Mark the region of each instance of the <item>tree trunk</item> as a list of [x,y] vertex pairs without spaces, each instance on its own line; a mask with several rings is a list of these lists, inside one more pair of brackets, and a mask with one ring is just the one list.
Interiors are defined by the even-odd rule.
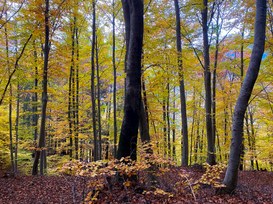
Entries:
[[[141,141],[144,143],[148,143],[150,142],[149,125],[148,115],[147,98],[144,77],[142,73],[142,90],[143,94],[141,102],[140,113],[140,131]],[[150,150],[149,151],[150,153]]]
[[176,158],[176,144],[175,146],[176,138],[176,110],[175,112],[176,106],[176,99],[175,101],[176,91],[174,86],[173,91],[173,108],[172,123],[172,152],[173,160],[176,161],[177,161]]
[[15,164],[15,173],[19,172],[18,171],[18,150],[19,134],[19,118],[20,108],[19,110],[20,106],[20,86],[18,81],[17,84],[17,94],[16,111],[16,116],[15,133],[15,161],[14,166]]
[[167,129],[166,114],[167,110],[166,112],[166,103],[165,96],[162,103],[162,114],[163,130],[163,139],[164,137],[163,146],[164,155],[167,159],[168,155],[168,148],[167,150],[168,146],[167,133]]
[[211,165],[212,165],[216,164],[215,151],[215,139],[213,134],[212,119],[212,106],[211,85],[211,81],[210,60],[209,51],[208,30],[208,0],[203,0],[203,8],[201,13],[202,15],[202,22],[203,40],[203,44],[204,66],[204,72],[205,94],[205,98],[206,120],[207,142],[207,163]]
[[250,130],[249,121],[248,112],[246,112],[245,117],[245,123],[247,135],[248,142],[249,148],[250,153],[251,151],[250,158],[251,170],[254,170],[254,166],[253,153],[252,143]]
[[228,166],[223,183],[227,186],[223,190],[229,193],[233,192],[237,185],[238,175],[238,167],[239,167],[243,132],[244,115],[245,115],[249,100],[258,75],[263,54],[264,50],[265,42],[266,14],[266,0],[256,0],[256,14],[255,25],[254,44],[250,60],[250,63],[238,97],[234,111],[233,119],[232,134],[232,139],[230,149],[230,154]]
[[[221,33],[220,24],[219,26],[220,14],[220,3],[217,3],[217,8],[216,27],[216,38],[215,47],[216,47],[215,51],[215,55],[213,71],[212,88],[212,131],[213,139],[214,139],[213,143],[215,146],[215,140],[217,135],[216,122],[216,88],[217,72],[218,64],[219,46],[219,38]],[[220,149],[220,145],[218,145],[219,152],[221,151]],[[220,143],[219,139],[219,135],[218,138],[218,144]],[[221,158],[221,153],[220,156]]]
[[100,87],[100,83],[99,60],[99,53],[97,35],[96,37],[96,69],[97,87],[97,98],[98,108],[97,112],[98,130],[98,159],[101,160],[102,158],[102,139],[101,122],[101,103],[100,96],[101,98]]
[[[79,157],[79,125],[80,121],[79,116],[79,85],[80,81],[79,80],[79,68],[80,58],[79,41],[79,30],[77,26],[77,21],[76,23],[76,28],[75,32],[76,38],[76,96],[75,113],[75,154],[76,152],[75,157],[77,160]],[[76,18],[75,22],[77,20]],[[80,148],[82,149],[82,147]],[[82,152],[84,151],[80,151]]]
[[[116,57],[116,42],[115,25],[115,0],[113,0],[112,5],[113,5],[112,20],[112,38],[113,42],[112,51],[112,55],[113,71],[113,75],[114,79],[113,84],[113,106],[114,132],[114,157],[116,157],[117,151],[117,111],[116,96],[117,82]],[[126,51],[127,49],[127,44],[126,46]],[[127,36],[127,33],[126,34]],[[127,54],[127,51],[126,52]]]
[[180,10],[178,0],[174,0],[175,9],[176,17],[176,37],[178,64],[179,69],[180,73],[179,72],[180,80],[180,92],[181,110],[182,130],[183,140],[182,145],[183,143],[182,152],[182,166],[188,166],[188,132],[187,119],[186,104],[186,100],[184,82],[184,71],[182,61],[182,50],[181,39],[181,35]]
[[168,78],[167,89],[167,93],[166,108],[166,116],[167,132],[167,144],[168,150],[167,148],[168,152],[168,158],[171,158],[171,140],[170,136],[171,138],[170,132],[171,134],[170,130],[171,132],[170,123],[170,85],[169,80]]
[[[242,38],[241,41],[242,39],[240,54],[240,62],[241,60],[240,69],[241,84],[241,86],[243,82],[244,72],[244,31],[245,29],[243,24],[243,29],[241,37]],[[240,161],[239,170],[243,170],[244,166],[243,164],[244,164],[245,147],[244,146],[244,138],[242,144],[241,149],[241,157]],[[245,138],[243,136],[241,137]]]
[[69,95],[68,112],[69,132],[69,155],[71,160],[73,156],[73,145],[74,129],[75,115],[74,111],[75,111],[74,107],[75,103],[75,58],[74,60],[75,52],[75,16],[73,24],[71,22],[71,55],[69,83]]
[[96,117],[96,108],[95,89],[95,50],[96,32],[96,4],[95,0],[93,0],[92,7],[93,5],[93,13],[92,18],[93,16],[92,33],[92,40],[91,59],[91,94],[92,112],[92,120],[93,130],[94,148],[94,161],[97,161],[98,159],[98,145],[97,136]]
[[192,158],[193,144],[194,130],[196,119],[196,91],[194,87],[193,92],[193,99],[192,99],[194,104],[193,107],[193,111],[192,120],[190,138],[190,158],[189,165],[192,165]]
[[125,25],[130,25],[130,30],[129,45],[127,48],[128,53],[126,67],[126,88],[124,108],[124,116],[121,131],[118,149],[117,156],[118,159],[125,157],[130,156],[131,159],[136,160],[137,134],[138,134],[139,118],[141,99],[141,67],[143,36],[143,0],[122,0],[123,7],[129,8],[129,10],[124,8]]
[[35,145],[37,144],[38,134],[38,122],[39,118],[38,111],[38,57],[37,53],[35,39],[33,42],[33,47],[34,51],[33,51],[35,67],[34,70],[35,79],[34,80],[34,89],[35,91],[32,97],[32,104],[33,102],[32,113],[33,111],[32,125],[34,128],[34,139]]
[[43,75],[42,90],[43,88],[42,95],[42,106],[41,123],[39,139],[38,148],[35,152],[35,156],[33,165],[32,174],[33,175],[37,175],[38,173],[38,165],[40,157],[41,155],[40,170],[40,174],[42,175],[44,174],[45,160],[45,155],[46,129],[45,131],[46,123],[46,113],[48,96],[47,93],[47,88],[48,68],[49,54],[50,50],[49,31],[49,0],[45,0],[45,6],[46,4],[44,16],[45,18],[45,34],[44,55],[44,60]]
[[75,95],[76,93],[75,106],[75,158],[78,159],[79,157],[79,36],[77,24],[77,19],[75,19],[76,23],[75,21],[76,26],[75,30],[76,44],[76,75],[75,80],[76,86]]
[[[11,172],[14,173],[15,171],[14,155],[13,152],[13,145],[12,124],[12,85],[10,82],[9,87],[9,113],[8,117],[9,121],[9,138],[10,142],[9,144],[10,154],[11,168]],[[11,70],[9,58],[9,44],[8,37],[7,28],[6,25],[4,30],[5,36],[6,55],[7,66],[8,72],[9,77],[11,73]],[[7,17],[7,12],[6,15]]]

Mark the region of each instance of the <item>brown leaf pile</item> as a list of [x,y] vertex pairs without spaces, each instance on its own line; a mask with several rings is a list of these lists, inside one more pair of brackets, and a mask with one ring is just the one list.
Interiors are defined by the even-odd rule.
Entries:
[[[45,204],[50,203],[54,204],[61,203],[122,203],[138,203],[136,204],[163,203],[236,203],[256,204],[261,203],[268,204],[273,203],[273,172],[255,172],[245,171],[239,173],[239,183],[236,192],[232,195],[215,195],[215,189],[208,185],[202,185],[195,189],[194,185],[190,187],[189,183],[193,183],[201,177],[204,172],[190,168],[172,168],[170,171],[165,173],[157,178],[157,183],[155,189],[147,188],[146,184],[140,182],[135,184],[123,185],[114,184],[110,187],[106,185],[99,191],[94,191],[94,186],[90,186],[90,182],[96,178],[73,176],[46,176],[42,177],[24,176],[18,176],[14,178],[0,178],[0,203],[6,204],[10,203],[15,204]],[[187,181],[180,176],[182,174],[187,175]],[[96,199],[89,198],[95,195]]]

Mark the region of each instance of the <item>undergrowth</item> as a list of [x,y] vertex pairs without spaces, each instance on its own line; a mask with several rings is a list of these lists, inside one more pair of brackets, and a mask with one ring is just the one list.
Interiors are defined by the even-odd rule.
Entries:
[[119,187],[126,191],[133,190],[139,193],[148,195],[151,194],[157,196],[164,196],[168,198],[173,197],[174,193],[180,193],[188,190],[196,201],[196,194],[203,185],[208,185],[214,187],[221,187],[220,176],[223,172],[226,166],[220,164],[212,166],[205,164],[206,171],[199,180],[193,180],[188,172],[184,171],[177,175],[179,177],[179,181],[174,183],[173,187],[166,188],[159,179],[170,173],[171,169],[176,167],[173,161],[164,158],[146,150],[151,147],[149,145],[145,145],[140,152],[139,161],[133,161],[128,157],[117,160],[103,161],[89,162],[91,163],[76,161],[71,161],[62,166],[61,172],[66,175],[83,176],[92,177],[88,186],[91,189],[85,198],[85,202],[94,202],[98,200],[101,193],[106,191],[110,191],[115,187]]

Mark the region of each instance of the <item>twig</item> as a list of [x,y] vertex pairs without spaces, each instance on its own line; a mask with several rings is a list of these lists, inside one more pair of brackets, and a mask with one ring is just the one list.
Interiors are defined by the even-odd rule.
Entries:
[[190,189],[195,201],[196,201],[196,196],[193,189],[191,184],[187,176],[180,174],[180,175],[186,179],[189,185]]

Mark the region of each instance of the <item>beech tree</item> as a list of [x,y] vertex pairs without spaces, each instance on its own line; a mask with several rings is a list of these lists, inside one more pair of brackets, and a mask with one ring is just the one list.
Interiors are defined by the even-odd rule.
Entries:
[[38,148],[40,148],[35,151],[35,155],[32,172],[33,176],[38,174],[38,168],[39,158],[40,160],[40,174],[43,176],[46,163],[45,159],[46,155],[45,145],[46,141],[46,113],[47,109],[48,93],[48,64],[49,60],[50,44],[50,30],[49,23],[50,25],[49,16],[49,0],[45,1],[44,22],[45,29],[44,56],[43,72],[42,91],[42,109],[41,118],[40,133],[39,137]]
[[257,0],[256,3],[255,32],[254,37],[254,44],[247,73],[243,82],[238,99],[237,100],[233,115],[232,136],[232,140],[230,148],[230,154],[228,166],[223,182],[226,186],[223,191],[229,193],[233,192],[237,185],[239,164],[240,164],[241,149],[243,138],[243,134],[244,118],[248,105],[256,80],[257,80],[261,62],[264,51],[265,43],[266,16],[266,8],[267,0]]
[[188,163],[188,131],[187,120],[186,101],[185,91],[184,80],[184,73],[182,61],[182,54],[181,35],[180,12],[178,0],[174,0],[175,9],[176,17],[176,37],[178,61],[178,65],[180,73],[179,72],[180,80],[180,96],[182,124],[182,133],[183,137],[182,148],[182,165],[187,167]]
[[141,98],[141,58],[142,54],[143,34],[143,0],[122,0],[123,8],[128,8],[123,10],[124,14],[124,18],[126,26],[126,36],[129,36],[126,58],[126,87],[124,109],[124,115],[121,130],[118,148],[117,157],[119,159],[125,157],[130,156],[131,159],[136,160],[137,154],[136,156],[137,139],[139,123],[140,112]]
[[202,23],[203,41],[203,45],[204,67],[204,72],[205,94],[205,99],[206,119],[207,141],[208,142],[207,151],[207,160],[208,164],[212,165],[216,164],[215,149],[215,135],[213,134],[212,117],[212,105],[211,84],[211,80],[210,61],[209,42],[208,33],[209,35],[208,26],[209,23],[208,18],[208,2],[207,0],[203,0],[203,8],[201,13],[202,15]]

